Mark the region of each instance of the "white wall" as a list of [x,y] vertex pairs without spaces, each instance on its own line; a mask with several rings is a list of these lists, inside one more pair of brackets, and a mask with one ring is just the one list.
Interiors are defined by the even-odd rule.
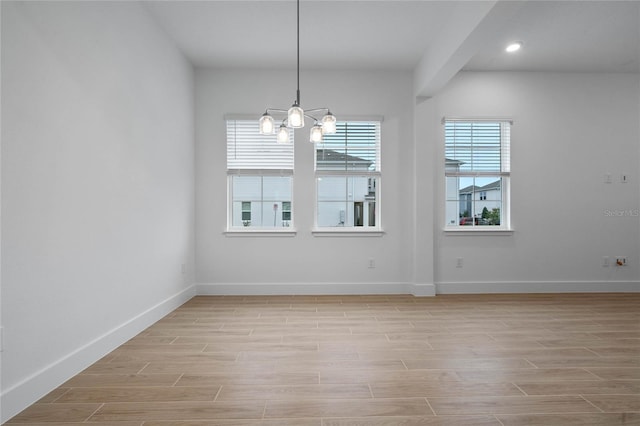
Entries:
[[[3,421],[11,416],[191,296],[194,249],[193,68],[162,33],[139,4],[99,2],[2,2],[2,323],[5,328],[2,373]],[[184,263],[188,273],[180,273]]]
[[[420,116],[416,120],[433,120],[443,117],[513,117],[512,134],[511,216],[514,234],[505,236],[461,236],[444,233],[444,208],[438,207],[434,224],[436,248],[435,269],[439,292],[534,291],[639,290],[640,252],[640,229],[637,212],[640,207],[639,190],[639,133],[638,124],[640,83],[634,74],[461,73],[433,100],[434,110]],[[437,161],[434,204],[440,206],[444,191],[444,162]],[[619,255],[629,256],[629,267],[603,267],[603,256],[613,257]],[[425,155],[443,158],[442,130],[431,140],[432,150]],[[604,175],[612,174],[612,183],[604,184]],[[620,183],[620,174],[629,176],[629,183]],[[463,268],[457,268],[455,260],[463,257]]]
[[[202,292],[256,293],[260,284],[283,284],[279,287],[271,285],[264,292],[302,292],[314,284],[312,292],[366,292],[385,291],[406,292],[403,286],[411,279],[411,226],[413,206],[412,181],[412,154],[413,125],[412,76],[405,72],[301,72],[302,107],[330,107],[338,119],[356,116],[385,116],[382,128],[382,223],[385,233],[382,237],[318,237],[311,234],[314,221],[315,187],[313,166],[314,148],[308,141],[308,128],[296,132],[293,208],[297,233],[294,237],[231,237],[224,234],[227,214],[225,114],[234,113],[260,116],[266,107],[287,108],[295,98],[296,79],[294,72],[238,70],[215,70],[197,69],[196,74],[196,131],[197,271],[196,278]],[[368,268],[370,258],[375,260],[376,268]]]
[[[327,293],[351,290],[366,292],[394,289],[401,292],[436,283],[439,292],[638,291],[640,270],[640,228],[635,212],[640,206],[638,104],[639,87],[637,75],[518,73],[460,73],[437,97],[407,105],[409,83],[404,74],[365,72],[332,72],[302,73],[303,106],[330,106],[337,115],[384,115],[382,146],[383,154],[382,217],[386,234],[380,238],[326,238],[310,235],[314,214],[313,147],[306,142],[307,130],[297,135],[294,206],[297,235],[290,238],[225,236],[226,196],[224,113],[259,114],[267,106],[285,107],[292,102],[294,75],[280,72],[198,70],[196,74],[197,184],[197,281],[204,293],[285,293],[305,291]],[[444,232],[444,206],[443,139],[441,117],[513,117],[512,142],[511,214],[514,233],[506,235],[463,236]],[[603,256],[609,256],[612,263],[619,254],[629,258],[629,267],[602,267]],[[406,110],[415,113],[415,123],[403,118]],[[604,175],[610,172],[614,183],[604,184]],[[376,259],[376,269],[366,268],[370,258]],[[629,183],[619,183],[621,173],[629,176]],[[463,268],[456,267],[457,258],[463,258]],[[410,136],[412,124],[415,128],[415,142]]]

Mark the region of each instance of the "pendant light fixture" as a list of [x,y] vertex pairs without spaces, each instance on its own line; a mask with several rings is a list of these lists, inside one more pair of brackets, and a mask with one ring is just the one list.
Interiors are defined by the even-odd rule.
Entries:
[[[310,142],[316,143],[322,142],[324,134],[332,134],[336,133],[336,117],[332,114],[328,108],[318,108],[305,110],[301,107],[300,96],[300,0],[297,0],[297,83],[296,98],[291,107],[287,110],[283,109],[267,108],[265,112],[259,120],[259,129],[260,133],[266,135],[276,133],[278,143],[287,143],[289,140],[289,129],[305,128],[305,118],[311,119],[314,123],[310,132]],[[277,131],[273,114],[284,117]],[[313,115],[323,113],[325,115],[319,120]]]

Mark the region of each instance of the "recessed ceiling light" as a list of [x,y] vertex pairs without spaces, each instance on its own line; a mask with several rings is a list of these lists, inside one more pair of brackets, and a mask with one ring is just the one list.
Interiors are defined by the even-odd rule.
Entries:
[[511,53],[518,51],[522,47],[523,43],[519,41],[518,42],[514,42],[508,45],[505,50],[506,52]]

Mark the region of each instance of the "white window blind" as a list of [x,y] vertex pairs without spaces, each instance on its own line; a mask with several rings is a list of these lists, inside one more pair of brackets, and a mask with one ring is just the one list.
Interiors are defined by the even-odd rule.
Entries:
[[380,121],[350,121],[348,122],[338,122],[336,126],[337,130],[335,134],[323,135],[323,142],[317,145],[316,156],[316,170],[347,171],[380,171]]
[[226,119],[227,133],[227,170],[294,170],[294,154],[293,131],[289,131],[289,143],[281,144],[277,142],[276,135],[261,135],[259,131],[258,120]]
[[445,121],[445,157],[450,164],[455,163],[458,167],[459,172],[467,173],[472,172],[477,175],[487,174],[496,175],[510,172],[510,123],[506,121]]

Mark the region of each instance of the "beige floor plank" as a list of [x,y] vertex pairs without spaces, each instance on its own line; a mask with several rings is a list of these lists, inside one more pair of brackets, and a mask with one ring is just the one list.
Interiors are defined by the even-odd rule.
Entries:
[[357,352],[325,351],[242,351],[237,358],[238,363],[265,361],[292,362],[305,363],[325,361],[330,361],[347,360],[352,361],[360,359]]
[[69,388],[60,387],[55,389],[36,402],[39,403],[50,403],[54,402],[63,395],[67,392],[68,392],[70,388]]
[[[155,361],[198,363],[203,362],[215,362],[219,361],[234,362],[238,357],[241,351],[213,352],[185,353],[163,352],[141,352],[130,352],[119,355],[112,361],[113,364],[124,363],[136,363],[136,365],[143,364],[143,368],[147,363]],[[98,371],[89,369],[84,372],[98,373]],[[110,364],[107,364],[102,368],[107,369]]]
[[595,345],[587,346],[587,350],[588,349],[596,353],[601,356],[606,357],[640,357],[640,345],[632,347],[628,346],[624,343],[620,343],[619,346],[612,347],[610,342],[606,347],[600,347]]
[[622,413],[627,412],[640,413],[640,395],[638,394],[629,395],[615,394],[610,394],[608,395],[583,395],[583,397],[600,409],[605,412],[609,412]]
[[64,421],[62,422],[36,422],[18,423],[22,426],[85,426],[89,425],[94,426],[143,426],[143,421],[136,421],[114,422],[93,422],[89,423],[85,422],[76,422]]
[[440,416],[436,417],[430,416],[417,416],[413,417],[401,416],[393,417],[367,417],[323,419],[322,426],[502,426],[500,422],[493,416]]
[[590,367],[585,369],[596,376],[606,380],[640,380],[640,368],[619,368],[615,367],[607,368],[594,368]]
[[508,415],[498,415],[496,416],[503,426],[632,426],[636,426],[640,425],[640,414],[635,413],[619,414],[599,413],[587,414],[576,413],[572,414],[554,414]]
[[403,360],[409,370],[428,369],[487,369],[536,368],[531,363],[524,359],[516,358],[470,358],[466,359],[456,358],[448,359],[445,358],[441,359],[435,359]]
[[261,419],[264,411],[264,401],[244,401],[240,402],[185,402],[143,403],[106,403],[89,419],[90,422],[99,421],[159,420],[197,420],[220,419]]
[[375,398],[406,398],[419,396],[426,397],[465,396],[480,396],[485,395],[508,396],[519,396],[524,395],[517,387],[510,383],[478,383],[446,381],[438,382],[434,381],[422,382],[415,382],[398,381],[394,382],[371,383],[370,387]]
[[[319,350],[334,351],[362,352],[364,353],[379,350],[414,350],[429,351],[433,350],[430,344],[425,341],[423,342],[407,341],[401,342],[391,342],[385,339],[374,341],[319,342],[316,343],[319,349]],[[464,350],[468,353],[472,353],[470,350]]]
[[434,381],[439,382],[456,382],[479,383],[483,384],[491,383],[538,382],[551,383],[578,380],[598,380],[598,377],[583,369],[575,368],[567,369],[502,369],[498,370],[476,369],[424,370],[390,371],[363,370],[346,372],[326,371],[320,373],[320,383],[379,383],[399,381],[405,383],[418,383]]
[[377,399],[325,399],[284,401],[280,400],[268,401],[265,411],[265,418],[315,417],[337,417],[354,416],[358,417],[377,416],[428,416],[433,414],[424,398],[392,399]]
[[118,361],[115,358],[112,362],[105,364],[101,363],[97,363],[89,367],[82,372],[84,374],[135,374],[142,370],[147,365],[148,361]]
[[146,344],[130,343],[120,347],[118,351],[123,352],[135,351],[156,352],[174,352],[187,353],[202,352],[207,344]]
[[464,381],[472,381],[484,383],[497,382],[533,382],[556,383],[563,383],[567,381],[574,381],[595,380],[599,378],[585,369],[577,368],[556,368],[548,369],[539,368],[535,369],[501,369],[497,371],[493,370],[458,370],[454,371],[457,378]]
[[58,399],[56,403],[121,402],[152,402],[175,401],[213,401],[220,390],[220,386],[212,387],[120,387],[104,388],[72,388]]
[[550,368],[573,367],[589,368],[600,367],[640,367],[640,357],[632,356],[626,356],[622,357],[598,357],[592,358],[572,357],[552,359],[530,358],[526,358],[538,368]]
[[439,398],[428,398],[429,403],[437,415],[497,414],[523,414],[546,413],[587,413],[600,411],[582,398],[577,396],[485,396],[483,397],[461,397]]
[[292,385],[319,384],[319,374],[316,372],[275,372],[253,371],[247,371],[243,373],[219,373],[203,375],[199,374],[195,375],[191,374],[185,374],[177,381],[176,386],[211,386],[236,384],[241,385]]
[[144,423],[144,426],[322,426],[322,420],[319,418],[294,418],[292,419],[276,419],[254,420],[218,420],[196,421],[149,421]]
[[371,392],[369,386],[365,384],[324,384],[302,385],[261,385],[257,384],[245,385],[232,384],[223,386],[216,400],[221,401],[230,400],[230,401],[251,399],[284,400],[311,399],[335,399],[339,398],[364,399],[372,398]]
[[8,424],[18,423],[41,422],[81,422],[87,419],[100,408],[101,404],[97,403],[81,404],[76,403],[72,404],[48,404],[38,403],[31,406],[11,419]]
[[516,385],[528,395],[568,395],[591,394],[637,394],[640,398],[640,381],[611,381],[601,380],[599,381],[559,382],[551,383],[536,383],[516,382]]
[[62,385],[64,387],[105,387],[140,386],[171,386],[180,378],[181,374],[166,374],[148,375],[144,374],[132,375],[87,374],[81,374],[74,377]]
[[306,351],[319,351],[319,345],[313,342],[309,343],[300,343],[292,342],[284,343],[278,342],[274,343],[266,342],[268,343],[249,341],[232,343],[226,342],[213,342],[205,349],[204,353],[225,351],[233,353],[251,351],[267,351],[271,352],[286,351],[295,351],[299,352]]

